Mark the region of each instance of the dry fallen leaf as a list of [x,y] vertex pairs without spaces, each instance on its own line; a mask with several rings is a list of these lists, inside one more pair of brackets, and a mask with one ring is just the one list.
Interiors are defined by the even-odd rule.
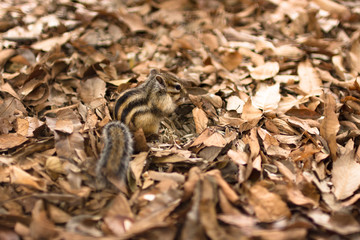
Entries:
[[320,133],[322,137],[326,140],[329,146],[332,159],[336,161],[337,155],[337,150],[336,135],[339,130],[340,126],[338,118],[335,112],[336,104],[335,100],[333,96],[328,94],[327,96],[326,94],[326,99],[324,113],[325,117],[321,123],[320,129]]
[[207,127],[208,121],[209,121],[207,116],[205,112],[202,109],[198,108],[194,108],[192,111],[194,119],[196,130],[197,133],[199,134],[203,132]]
[[24,171],[18,167],[14,166],[11,167],[10,175],[10,179],[12,183],[26,186],[31,187],[37,189],[41,191],[45,191],[47,187],[45,182],[44,179],[38,178],[35,177]]
[[334,13],[338,15],[338,17],[347,18],[350,16],[350,12],[348,8],[345,6],[334,1],[330,0],[313,0],[316,4],[320,6],[320,8],[331,13]]
[[276,62],[268,62],[263,65],[257,67],[251,70],[250,73],[251,77],[256,80],[264,80],[276,76],[279,71],[280,68],[278,63]]
[[331,180],[334,185],[333,192],[337,199],[341,200],[345,199],[349,197],[359,188],[360,184],[360,178],[359,174],[360,168],[360,164],[356,162],[355,158],[354,151],[349,151],[348,153],[343,155],[336,160],[333,164],[332,174],[332,178]]
[[10,134],[4,134],[0,135],[0,149],[5,149],[12,148],[18,146],[22,144],[28,140],[27,138],[21,135],[12,133],[8,133]]
[[321,80],[318,75],[318,74],[311,64],[310,60],[305,60],[307,61],[302,62],[298,65],[298,69],[297,69],[300,80],[299,86],[301,90],[310,95],[320,95],[322,94],[322,90],[321,88],[322,84]]
[[359,39],[357,39],[352,43],[351,48],[351,50],[349,54],[351,62],[352,69],[360,73],[360,43]]
[[222,62],[225,68],[230,71],[233,70],[239,66],[239,65],[242,61],[242,55],[237,51],[233,51],[235,52],[225,52],[222,58]]
[[279,84],[274,84],[276,85],[269,86],[265,84],[261,84],[256,94],[252,99],[252,102],[254,106],[258,108],[263,110],[265,112],[274,111],[278,106],[281,97],[279,92],[280,86]]
[[280,196],[274,193],[270,192],[265,188],[260,185],[256,185],[251,187],[249,191],[250,191],[250,200],[249,198],[250,203],[254,209],[256,216],[260,222],[273,222],[279,220],[283,218],[287,218],[291,216],[291,213],[285,202],[281,200]]

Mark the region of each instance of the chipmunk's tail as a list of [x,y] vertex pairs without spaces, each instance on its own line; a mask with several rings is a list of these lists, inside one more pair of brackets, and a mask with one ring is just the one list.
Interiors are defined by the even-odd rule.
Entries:
[[132,135],[129,129],[125,124],[118,121],[114,121],[109,123],[104,127],[102,136],[103,134],[104,147],[101,154],[96,167],[97,183],[98,187],[104,187],[106,184],[106,177],[110,177],[122,180],[126,177],[127,169],[133,153],[133,144]]

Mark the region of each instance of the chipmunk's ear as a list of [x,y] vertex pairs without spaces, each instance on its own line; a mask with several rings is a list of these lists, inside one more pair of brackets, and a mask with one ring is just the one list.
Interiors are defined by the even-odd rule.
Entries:
[[157,75],[155,78],[158,83],[159,83],[161,87],[166,88],[166,84],[164,79],[161,75]]
[[151,69],[150,74],[150,76],[153,76],[159,73],[156,69]]

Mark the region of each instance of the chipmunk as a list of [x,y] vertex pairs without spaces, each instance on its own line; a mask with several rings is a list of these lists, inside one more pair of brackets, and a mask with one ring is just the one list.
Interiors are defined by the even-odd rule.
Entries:
[[158,132],[160,125],[160,121],[166,116],[175,111],[177,104],[181,97],[183,90],[178,78],[173,74],[168,72],[152,69],[146,81],[142,84],[132,89],[127,90],[121,93],[115,102],[113,116],[117,121],[112,121],[105,126],[103,132],[104,146],[98,162],[96,166],[96,173],[100,187],[104,187],[104,175],[112,177],[121,180],[126,176],[127,169],[133,153],[133,142],[131,133],[141,128],[143,129],[145,136],[149,136]]

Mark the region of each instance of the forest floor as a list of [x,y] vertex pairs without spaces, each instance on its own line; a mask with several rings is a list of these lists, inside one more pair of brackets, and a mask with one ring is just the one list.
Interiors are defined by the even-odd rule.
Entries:
[[[168,0],[85,0],[70,1],[1,0],[0,8],[0,239],[170,239],[360,239],[360,78],[360,2],[345,0],[241,0]],[[174,114],[163,120],[158,139],[135,143],[141,151],[134,154],[126,184],[101,190],[96,189],[94,167],[102,148],[101,130],[111,120],[112,107],[119,92],[136,86],[144,81],[152,68],[171,71],[180,78],[187,91],[187,97]]]

